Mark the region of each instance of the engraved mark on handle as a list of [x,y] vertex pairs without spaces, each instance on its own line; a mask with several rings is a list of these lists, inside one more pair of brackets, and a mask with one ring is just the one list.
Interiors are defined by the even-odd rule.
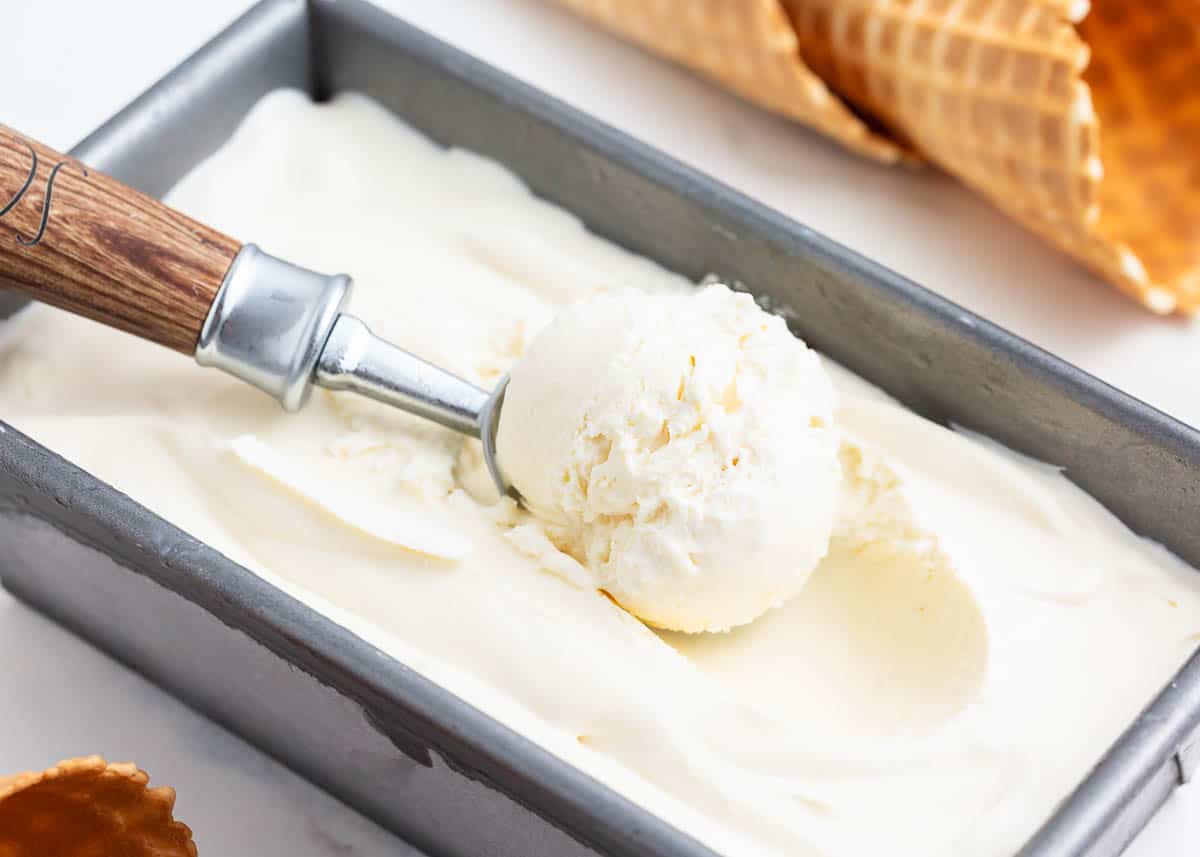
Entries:
[[0,218],[2,218],[20,202],[30,187],[36,174],[38,163],[38,158],[35,150],[27,143],[23,143],[30,154],[32,163],[28,174],[23,184],[12,198],[0,211]]
[[[49,221],[54,184],[59,171],[70,162],[63,160],[54,165],[47,180],[38,231],[32,238],[26,238],[18,232],[15,240],[24,247],[36,246],[43,238]],[[23,142],[31,157],[31,165],[25,181],[12,198],[0,211],[0,220],[9,213],[26,195],[33,183],[38,167],[38,157],[36,151],[27,143]],[[87,169],[81,166],[84,177],[88,175]]]

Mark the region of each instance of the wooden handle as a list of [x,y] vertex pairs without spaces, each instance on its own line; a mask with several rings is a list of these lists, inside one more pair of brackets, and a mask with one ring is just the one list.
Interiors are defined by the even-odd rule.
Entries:
[[240,248],[240,243],[175,211],[113,179],[0,125],[0,287],[20,290],[33,298],[192,355],[208,312],[226,272]]

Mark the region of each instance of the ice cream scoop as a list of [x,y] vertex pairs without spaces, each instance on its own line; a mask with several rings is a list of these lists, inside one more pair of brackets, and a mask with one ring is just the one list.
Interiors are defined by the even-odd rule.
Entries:
[[567,311],[535,344],[513,373],[511,403],[499,420],[507,383],[486,391],[373,335],[363,322],[343,311],[352,283],[346,275],[326,276],[291,264],[211,229],[65,156],[0,127],[0,282],[41,300],[193,356],[199,364],[219,368],[271,394],[288,412],[302,408],[314,385],[356,392],[480,439],[489,472],[501,493],[515,491],[545,522],[560,545],[597,572],[603,587],[628,609],[652,624],[687,631],[720,630],[745,623],[794,594],[826,551],[833,524],[839,480],[831,385],[815,355],[749,298],[716,285],[695,295],[649,296],[631,293],[599,299]]
[[199,364],[219,368],[275,397],[288,412],[301,409],[315,385],[356,392],[481,439],[489,471],[501,492],[509,489],[496,464],[494,452],[495,420],[504,385],[488,392],[373,335],[362,321],[342,311],[353,285],[347,275],[327,276],[296,266],[206,226],[74,160],[0,125],[0,285],[193,356]]
[[624,607],[653,625],[683,631],[719,631],[747,623],[796,594],[827,551],[839,498],[841,474],[833,417],[835,392],[818,356],[788,331],[782,320],[761,310],[750,297],[717,284],[690,294],[649,295],[631,292],[590,299],[566,309],[533,343],[512,370],[497,440],[499,459],[529,507],[544,521],[551,540],[597,574],[599,584]]

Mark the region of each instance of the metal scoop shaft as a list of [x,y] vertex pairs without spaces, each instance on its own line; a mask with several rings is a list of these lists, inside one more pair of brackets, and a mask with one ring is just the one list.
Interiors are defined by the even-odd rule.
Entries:
[[506,378],[491,393],[374,335],[363,321],[342,311],[353,285],[346,275],[324,276],[276,258],[249,244],[242,248],[222,283],[205,323],[196,352],[197,362],[223,370],[271,394],[289,411],[298,411],[307,402],[314,384],[328,389],[355,392],[481,440],[488,470],[501,494],[512,492],[495,459],[495,437]]
[[352,391],[427,419],[456,431],[482,440],[487,469],[501,494],[512,493],[496,462],[495,439],[507,375],[491,393],[465,380],[379,338],[358,318],[342,313],[338,317],[318,359],[314,377],[315,383],[328,389]]

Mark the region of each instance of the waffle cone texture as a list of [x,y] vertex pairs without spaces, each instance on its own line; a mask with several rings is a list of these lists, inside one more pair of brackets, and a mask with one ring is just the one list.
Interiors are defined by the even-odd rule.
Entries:
[[1116,0],[900,0],[556,0],[581,15],[665,57],[685,65],[762,106],[809,125],[863,155],[889,163],[911,153],[931,161],[1156,313],[1200,311],[1200,0],[1158,0],[1152,4]]
[[189,827],[173,819],[175,791],[168,787],[148,788],[149,776],[131,763],[110,764],[97,755],[63,761],[47,770],[0,777],[0,857],[193,857],[198,857]]

